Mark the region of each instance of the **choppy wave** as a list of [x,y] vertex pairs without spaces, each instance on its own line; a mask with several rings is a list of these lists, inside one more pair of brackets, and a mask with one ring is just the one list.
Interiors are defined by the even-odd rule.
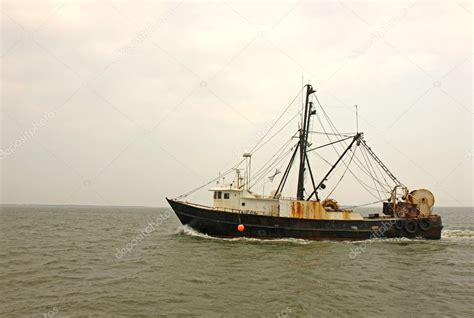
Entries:
[[[351,242],[306,241],[291,239],[265,240],[238,238],[230,239],[213,238],[183,226],[176,235],[180,221],[172,217],[140,242],[130,255],[118,262],[115,252],[136,237],[135,229],[142,229],[157,216],[156,210],[143,209],[111,213],[109,208],[103,210],[95,208],[89,212],[83,208],[20,207],[0,210],[2,246],[0,250],[0,267],[5,268],[5,274],[0,278],[3,290],[0,317],[40,317],[59,311],[54,317],[92,317],[155,316],[158,311],[163,316],[186,316],[191,312],[197,316],[209,317],[218,312],[223,316],[281,316],[301,317],[310,316],[387,316],[401,317],[413,315],[414,311],[435,317],[445,312],[457,317],[472,317],[473,287],[467,282],[474,274],[472,263],[472,250],[474,246],[474,217],[471,208],[447,210],[443,215],[444,228],[441,240],[429,240],[401,238]],[[243,306],[241,301],[227,301],[237,295],[245,295],[250,306]],[[373,301],[378,295],[392,295],[390,303]],[[301,301],[301,294],[313,295],[317,302]],[[415,297],[404,297],[408,289]],[[283,286],[284,292],[274,286]],[[411,276],[407,279],[407,267]]]

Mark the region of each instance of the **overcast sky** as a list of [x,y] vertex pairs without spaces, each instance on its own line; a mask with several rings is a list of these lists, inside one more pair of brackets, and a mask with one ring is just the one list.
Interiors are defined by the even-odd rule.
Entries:
[[[417,2],[311,1],[192,1],[174,2],[140,1],[1,1],[1,204],[79,204],[165,206],[164,196],[174,197],[210,180],[236,162],[252,146],[298,92],[303,78],[315,87],[320,101],[341,131],[355,131],[354,105],[359,105],[360,127],[367,141],[401,181],[412,189],[427,188],[434,192],[439,206],[472,206],[473,189],[472,72],[472,7],[470,1]],[[350,182],[334,196],[343,204],[362,204],[372,200]],[[205,201],[209,194],[204,191],[195,198]],[[287,135],[274,141],[276,146],[291,137]],[[323,171],[315,168],[320,178]]]

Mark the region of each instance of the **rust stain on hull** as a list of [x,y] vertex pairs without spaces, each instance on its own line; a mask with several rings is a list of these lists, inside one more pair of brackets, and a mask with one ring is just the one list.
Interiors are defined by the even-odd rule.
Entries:
[[303,210],[302,203],[298,201],[293,201],[295,202],[291,202],[291,217],[298,218],[303,218]]
[[290,207],[291,207],[290,216],[294,218],[317,219],[328,219],[328,214],[324,209],[319,202],[313,201],[292,201]]

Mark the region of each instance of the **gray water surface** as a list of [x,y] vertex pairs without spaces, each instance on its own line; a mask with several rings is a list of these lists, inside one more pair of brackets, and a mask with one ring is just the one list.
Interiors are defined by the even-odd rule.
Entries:
[[[350,243],[346,242],[310,242],[298,240],[263,241],[251,239],[222,240],[210,238],[180,226],[175,215],[161,208],[13,206],[3,206],[0,211],[0,316],[5,317],[331,317],[337,316],[374,317],[472,317],[474,309],[474,220],[472,208],[439,208],[445,227],[440,241],[397,239]],[[349,256],[356,247],[362,252],[353,259]]]

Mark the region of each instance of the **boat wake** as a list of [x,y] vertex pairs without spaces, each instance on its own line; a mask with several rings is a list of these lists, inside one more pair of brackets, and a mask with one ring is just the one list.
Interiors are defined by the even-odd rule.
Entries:
[[[314,243],[315,241],[300,239],[288,238],[263,239],[242,237],[236,238],[224,238],[214,237],[201,233],[186,225],[178,227],[176,234],[189,236],[204,239],[220,241],[236,242],[241,241],[246,242],[269,243],[291,243],[303,245]],[[474,230],[464,229],[466,230],[444,230],[442,233],[442,240],[450,241],[469,240],[474,240]],[[367,241],[378,243],[393,243],[422,242],[429,242],[422,238],[375,238]],[[318,242],[352,244],[360,244],[365,241],[320,241]]]
[[444,230],[442,233],[442,240],[446,239],[447,240],[457,240],[461,239],[466,240],[470,240],[474,239],[474,230],[466,229],[462,229],[464,230]]
[[268,239],[248,238],[244,237],[232,238],[225,238],[213,237],[206,234],[201,233],[190,227],[186,225],[178,227],[176,234],[183,235],[205,239],[221,241],[235,242],[238,241],[248,242],[265,243],[290,243],[302,245],[306,245],[312,243],[312,241],[300,239],[290,238]]

